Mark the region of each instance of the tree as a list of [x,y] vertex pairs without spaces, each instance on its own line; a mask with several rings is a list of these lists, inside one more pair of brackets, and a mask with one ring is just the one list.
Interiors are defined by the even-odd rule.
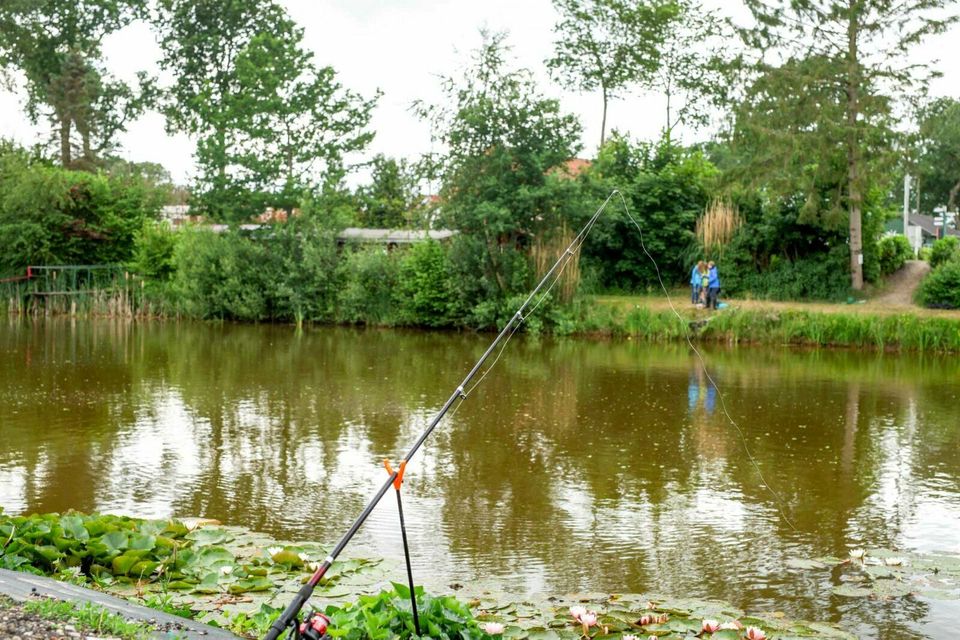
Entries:
[[922,191],[922,200],[926,205],[928,211],[937,206],[946,206],[948,211],[957,212],[960,192],[960,102],[951,98],[939,98],[924,107],[920,112],[919,133],[920,142],[917,163],[918,181]]
[[566,88],[587,92],[600,89],[603,103],[600,145],[605,141],[608,101],[617,97],[632,83],[645,83],[658,68],[660,47],[663,42],[665,25],[676,15],[677,6],[669,0],[628,2],[624,0],[554,0],[554,5],[560,13],[560,20],[553,29],[558,38],[554,43],[554,56],[545,63]]
[[664,26],[664,37],[659,49],[659,63],[655,71],[645,78],[647,88],[661,92],[665,97],[664,137],[669,145],[675,126],[701,126],[707,122],[709,107],[726,95],[728,56],[725,46],[729,34],[725,23],[714,13],[692,0],[674,0],[675,11]]
[[293,207],[322,180],[335,185],[344,174],[344,155],[363,149],[373,136],[365,130],[374,103],[342,88],[331,67],[316,67],[312,54],[301,47],[303,32],[277,3],[267,0],[221,2],[212,0],[161,0],[159,20],[164,56],[161,65],[176,76],[167,111],[169,128],[199,137],[196,156],[201,171],[198,204],[217,218],[239,220],[262,211],[264,206]]
[[[418,105],[419,114],[432,122],[435,137],[448,148],[440,161],[442,214],[446,226],[460,231],[451,257],[463,283],[460,294],[472,305],[489,300],[494,307],[508,296],[525,290],[529,285],[528,250],[538,240],[555,233],[575,202],[570,196],[577,189],[576,182],[556,175],[554,169],[576,154],[581,128],[573,116],[561,113],[558,101],[542,97],[528,70],[509,68],[503,34],[484,34],[484,42],[461,77],[442,80],[447,103],[439,106]],[[480,323],[491,323],[497,318],[485,317]]]
[[360,204],[359,218],[362,225],[374,228],[395,228],[409,226],[411,222],[410,216],[420,205],[421,198],[417,185],[417,179],[412,169],[404,159],[398,160],[377,154],[371,164],[372,172],[370,184],[360,187],[357,191],[357,198]]
[[[833,118],[830,124],[844,151],[845,177],[841,185],[842,202],[848,218],[851,280],[852,288],[859,290],[863,285],[863,256],[862,217],[864,198],[870,177],[866,150],[874,125],[868,116],[872,103],[885,100],[892,89],[903,90],[917,72],[916,64],[908,68],[902,62],[910,49],[928,35],[943,32],[957,17],[936,14],[954,4],[949,0],[906,0],[894,3],[887,0],[745,0],[757,23],[755,28],[744,32],[747,43],[762,53],[757,68],[762,72],[770,69],[769,56],[777,56],[790,62],[780,67],[783,74],[794,73],[793,85],[805,84],[819,94],[832,90],[840,96],[839,110],[843,117]],[[792,94],[797,102],[809,102],[803,94]],[[824,161],[819,157],[813,157],[814,162]]]
[[[102,39],[145,15],[146,0],[81,0],[66,3],[55,0],[10,0],[0,5],[0,65],[21,71],[27,82],[27,114],[34,123],[47,117],[55,127],[61,163],[64,167],[93,168],[102,155],[116,146],[116,138],[131,120],[140,115],[155,97],[154,83],[144,73],[138,74],[138,87],[133,87],[112,78],[99,64]],[[80,159],[75,158],[74,146],[79,147]],[[80,136],[80,144],[74,142],[74,133]]]

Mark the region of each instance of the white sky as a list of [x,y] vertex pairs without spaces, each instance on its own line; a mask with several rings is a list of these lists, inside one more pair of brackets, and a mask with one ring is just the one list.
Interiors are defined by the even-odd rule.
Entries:
[[[550,0],[304,0],[280,0],[305,31],[305,46],[314,51],[317,63],[334,66],[342,85],[369,96],[378,88],[383,92],[370,125],[377,134],[365,157],[380,153],[390,156],[412,158],[431,150],[430,129],[408,110],[417,98],[433,103],[441,100],[438,76],[454,74],[467,60],[468,53],[480,44],[480,27],[509,31],[509,42],[519,65],[533,69],[545,94],[560,98],[563,108],[578,115],[584,129],[584,154],[592,155],[599,137],[601,105],[599,94],[583,95],[565,92],[549,80],[542,62],[552,54],[553,26],[557,18]],[[193,141],[184,135],[167,136],[162,116],[151,112],[132,124],[121,140],[121,155],[131,160],[159,162],[169,170],[177,182],[188,182],[193,172]],[[139,69],[155,73],[160,50],[148,25],[139,22],[108,38],[104,47],[108,70],[129,81]],[[654,94],[611,102],[607,130],[614,128],[641,139],[656,140],[663,123],[663,99]],[[937,57],[943,77],[933,82],[932,94],[960,97],[960,68],[955,64],[960,54],[960,25],[950,32],[924,43],[914,51],[913,60],[927,62]],[[28,145],[48,139],[49,128],[31,125],[24,114],[22,88],[17,94],[0,90],[0,136]],[[705,4],[743,21],[748,14],[739,0],[705,0]],[[694,139],[690,132],[680,132],[686,142]]]

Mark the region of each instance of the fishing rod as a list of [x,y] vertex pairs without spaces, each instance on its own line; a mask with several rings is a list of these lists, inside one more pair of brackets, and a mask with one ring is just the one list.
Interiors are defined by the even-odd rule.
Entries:
[[[527,297],[447,400],[403,458],[402,464],[409,462],[457,400],[465,400],[467,387],[499,344],[514,333],[526,319],[524,313],[533,301],[554,275],[579,249],[594,224],[611,200],[619,191],[614,189]],[[311,577],[298,592],[289,605],[275,621],[265,636],[263,640],[277,640],[286,630],[291,629],[297,634],[300,630],[296,625],[300,612],[327,571],[351,540],[398,477],[399,470],[388,471],[388,478],[374,495]],[[542,297],[530,312],[531,314],[542,301]],[[326,628],[326,624],[318,623],[318,627]]]

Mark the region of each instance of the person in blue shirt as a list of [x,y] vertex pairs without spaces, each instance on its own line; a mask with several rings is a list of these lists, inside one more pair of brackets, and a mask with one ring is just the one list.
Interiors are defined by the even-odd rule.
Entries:
[[708,264],[708,278],[707,307],[710,308],[716,309],[721,285],[718,270],[714,262],[710,261]]
[[691,300],[692,304],[696,304],[700,301],[701,287],[701,271],[705,268],[705,264],[702,260],[695,264],[692,270],[690,279],[691,291]]

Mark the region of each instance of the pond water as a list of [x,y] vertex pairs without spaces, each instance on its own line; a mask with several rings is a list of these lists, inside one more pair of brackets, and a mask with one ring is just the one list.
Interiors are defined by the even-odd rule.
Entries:
[[[960,365],[956,358],[845,352],[705,348],[704,358],[723,395],[719,397],[686,347],[599,341],[516,338],[485,382],[438,429],[409,467],[403,493],[415,574],[434,588],[481,582],[512,593],[649,592],[726,600],[752,611],[781,611],[792,617],[837,622],[864,638],[953,638],[960,616],[957,602],[907,597],[884,601],[844,598],[831,593],[839,576],[787,568],[787,559],[846,555],[854,547],[881,547],[907,551],[960,553]],[[0,320],[0,504],[8,514],[78,509],[149,517],[206,516],[289,539],[336,540],[386,476],[380,460],[400,458],[492,339],[487,335],[316,328],[297,333],[290,327],[52,320],[33,323],[4,318]],[[394,499],[389,493],[348,551],[351,555],[402,556]]]

